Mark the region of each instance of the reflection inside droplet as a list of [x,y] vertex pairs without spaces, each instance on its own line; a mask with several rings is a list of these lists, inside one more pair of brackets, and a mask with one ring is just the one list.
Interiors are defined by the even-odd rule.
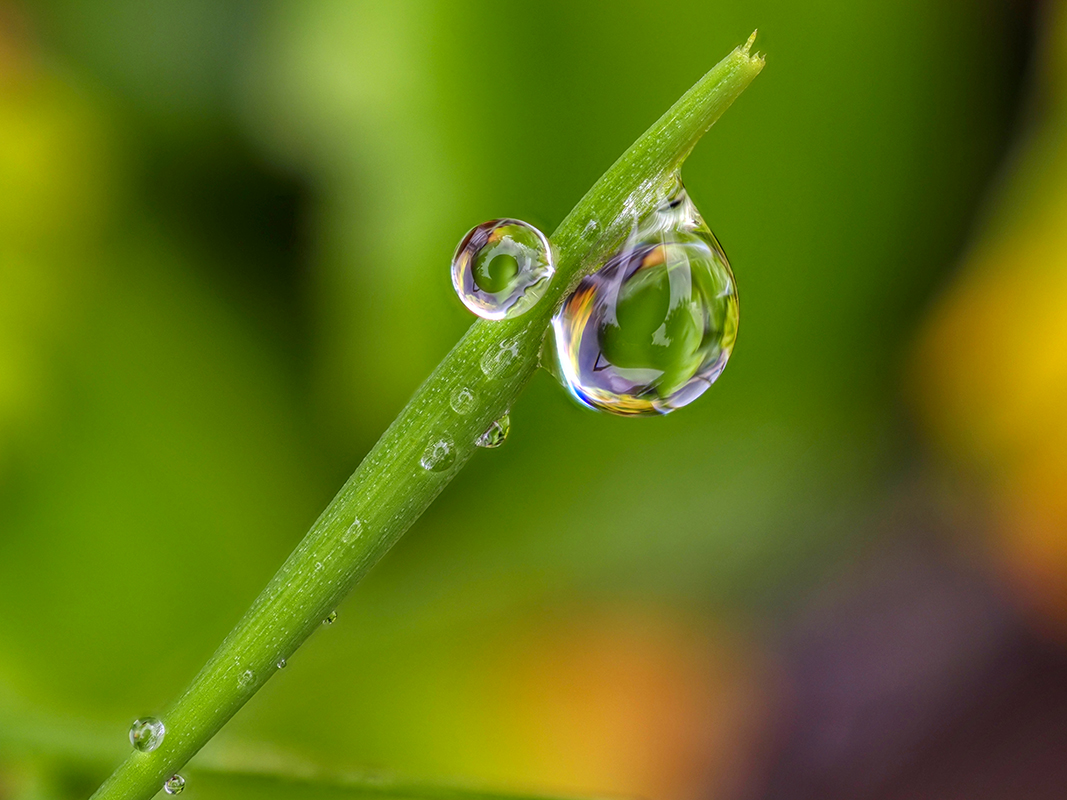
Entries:
[[164,789],[167,794],[172,795],[180,794],[185,789],[185,779],[178,774],[174,774],[164,782]]
[[440,439],[429,442],[420,460],[421,466],[428,471],[441,472],[448,470],[456,461],[456,449],[453,443],[447,439]]
[[450,404],[452,408],[457,414],[464,415],[468,414],[474,407],[476,401],[476,397],[472,390],[466,387],[462,387],[453,392],[450,399]]
[[140,752],[151,752],[158,748],[162,742],[165,735],[165,727],[162,721],[153,717],[144,717],[133,722],[129,730],[129,738],[133,747]]
[[452,278],[455,291],[469,310],[486,319],[513,318],[530,309],[544,295],[555,269],[550,245],[543,233],[527,223],[513,219],[499,219],[484,223],[468,232],[457,249],[452,261]]
[[723,250],[679,182],[675,191],[649,216],[641,220],[623,247],[596,272],[583,279],[552,321],[559,379],[578,400],[587,406],[623,415],[664,414],[694,401],[716,380],[725,367],[735,342],[738,324],[738,304],[734,278]]
[[509,414],[505,413],[499,420],[494,421],[484,433],[480,436],[476,442],[477,446],[483,448],[495,448],[501,446],[506,439],[510,431],[510,419]]
[[517,363],[520,349],[520,341],[516,336],[502,340],[494,347],[490,345],[480,360],[480,367],[485,376],[492,379],[498,379],[507,375]]

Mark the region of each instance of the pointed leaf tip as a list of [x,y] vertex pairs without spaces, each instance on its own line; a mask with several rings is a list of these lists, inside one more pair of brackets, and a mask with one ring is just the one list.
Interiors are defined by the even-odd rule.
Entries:
[[745,43],[742,48],[742,53],[746,56],[750,54],[751,48],[754,43],[756,38],[758,34],[758,29],[755,29]]

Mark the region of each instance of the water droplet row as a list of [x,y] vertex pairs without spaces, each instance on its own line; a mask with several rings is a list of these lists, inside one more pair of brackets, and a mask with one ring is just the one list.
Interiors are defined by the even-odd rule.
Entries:
[[[165,727],[162,721],[154,717],[143,717],[134,721],[129,730],[129,740],[136,751],[147,753],[156,750],[162,743],[166,733]],[[180,794],[185,789],[185,779],[177,773],[164,781],[163,788],[167,794],[172,795]]]

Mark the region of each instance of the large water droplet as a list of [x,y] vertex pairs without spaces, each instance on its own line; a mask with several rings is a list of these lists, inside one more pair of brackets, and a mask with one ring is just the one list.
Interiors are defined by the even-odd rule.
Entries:
[[276,666],[279,670],[283,669],[287,666],[287,662],[285,658],[280,658],[277,662]]
[[734,278],[724,252],[679,181],[677,190],[639,224],[624,246],[595,273],[583,279],[552,321],[559,379],[578,400],[588,406],[623,415],[664,414],[694,401],[716,380],[725,367],[735,342],[738,324],[738,302]]
[[330,625],[334,623],[338,616],[336,611],[331,611],[323,620],[323,625]]
[[178,774],[174,774],[164,782],[164,789],[167,794],[172,795],[180,794],[185,789],[185,779]]
[[165,735],[165,727],[162,721],[153,717],[144,717],[133,722],[129,730],[129,738],[133,748],[141,752],[151,752],[158,748],[162,742]]
[[484,223],[469,231],[457,249],[452,261],[452,282],[461,300],[472,312],[486,319],[515,318],[532,308],[545,293],[555,269],[550,245],[543,233],[527,223],[513,219],[499,219]]
[[510,431],[510,419],[509,414],[505,413],[499,420],[493,422],[489,427],[478,439],[476,443],[478,447],[487,448],[495,448],[501,446],[505,441]]
[[448,470],[455,462],[456,456],[456,449],[453,443],[446,439],[431,441],[426,448],[420,460],[421,466],[428,471],[441,472]]

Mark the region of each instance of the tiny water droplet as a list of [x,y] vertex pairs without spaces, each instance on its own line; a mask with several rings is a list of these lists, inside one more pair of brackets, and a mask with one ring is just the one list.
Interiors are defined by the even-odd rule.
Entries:
[[323,624],[330,625],[334,623],[338,616],[336,611],[331,611],[323,620]]
[[725,254],[679,181],[676,190],[649,216],[641,220],[627,242],[598,271],[584,278],[553,319],[557,377],[579,402],[591,407],[622,415],[664,414],[693,402],[720,376],[732,352],[738,327],[738,302],[734,277]]
[[172,795],[180,794],[185,789],[185,779],[178,774],[174,774],[164,782],[164,789],[167,794]]
[[519,338],[509,338],[500,342],[497,348],[488,350],[480,360],[480,366],[483,373],[486,377],[494,379],[503,377],[517,361],[519,352]]
[[129,738],[134,749],[143,752],[151,752],[157,749],[162,742],[165,735],[165,727],[162,721],[153,717],[144,717],[134,721],[129,730]]
[[466,387],[461,387],[454,392],[450,399],[450,405],[455,412],[461,415],[467,415],[473,408],[476,401],[476,397],[472,390]]
[[478,439],[476,443],[478,447],[487,448],[496,448],[502,445],[505,441],[510,431],[510,419],[509,414],[505,413],[499,420],[493,422],[489,427]]
[[251,669],[243,671],[238,678],[238,683],[241,688],[247,688],[252,685],[255,679],[255,674]]
[[280,658],[276,665],[279,670],[283,669],[287,666],[287,662],[285,658]]
[[437,472],[444,472],[454,464],[456,457],[455,446],[447,439],[431,441],[424,452],[420,461],[422,467],[427,470]]
[[452,263],[452,279],[455,290],[466,307],[479,316],[488,319],[514,318],[531,309],[545,293],[555,269],[550,245],[544,234],[530,224],[514,219],[497,219],[479,225],[467,233],[456,250]]
[[342,542],[346,544],[350,544],[357,540],[362,535],[363,529],[361,521],[356,517],[347,528],[342,536]]

